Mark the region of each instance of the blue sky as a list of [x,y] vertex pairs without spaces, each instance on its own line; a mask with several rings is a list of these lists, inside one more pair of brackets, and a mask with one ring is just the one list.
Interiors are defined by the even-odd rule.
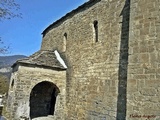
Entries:
[[5,44],[10,46],[10,53],[4,55],[26,55],[28,56],[32,54],[40,49],[42,39],[42,35],[41,34],[46,27],[63,16],[67,13],[81,5],[87,1],[88,0],[16,0],[16,2],[20,5],[20,9],[19,12],[22,13],[22,18],[12,18],[14,19],[0,21],[0,36],[4,42]]

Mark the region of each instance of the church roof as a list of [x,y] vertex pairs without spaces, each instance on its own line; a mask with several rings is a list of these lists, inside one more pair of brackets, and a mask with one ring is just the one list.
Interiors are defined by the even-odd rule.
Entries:
[[12,67],[14,67],[14,65],[19,64],[17,63],[22,64],[33,65],[43,67],[55,68],[60,69],[66,69],[59,61],[57,58],[57,57],[54,51],[40,51],[42,50],[39,51],[28,57],[17,61]]
[[88,0],[90,1],[86,2],[77,8],[68,13],[56,21],[54,22],[50,25],[42,32],[42,33],[44,37],[46,33],[51,29],[59,24],[60,24],[67,19],[74,16],[76,14],[91,7],[92,5],[97,4],[95,3],[102,1],[100,0]]

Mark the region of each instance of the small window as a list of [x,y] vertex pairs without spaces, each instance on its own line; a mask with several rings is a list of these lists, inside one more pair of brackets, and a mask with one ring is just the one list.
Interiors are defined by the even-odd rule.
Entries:
[[13,78],[11,85],[12,89],[14,85],[14,80]]
[[93,24],[94,26],[93,25],[94,29],[94,41],[97,42],[98,42],[98,21],[96,19]]
[[67,38],[67,33],[64,33],[63,44],[63,52],[67,51],[66,50],[66,46]]
[[14,80],[13,78],[10,86],[10,91],[13,91],[14,84]]

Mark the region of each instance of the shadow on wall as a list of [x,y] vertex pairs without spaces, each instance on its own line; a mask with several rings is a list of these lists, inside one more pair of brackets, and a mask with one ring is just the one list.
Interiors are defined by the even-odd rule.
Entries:
[[119,66],[118,81],[119,79],[118,88],[118,94],[117,107],[117,111],[116,120],[125,120],[126,118],[126,110],[127,104],[126,106],[127,101],[127,97],[125,96],[127,96],[126,92],[127,94],[127,74],[128,70],[127,72],[128,66],[128,51],[129,35],[129,25],[130,19],[129,21],[130,17],[130,0],[126,0],[125,3],[125,5],[120,15],[121,17],[122,15],[122,25],[121,34],[120,49]]

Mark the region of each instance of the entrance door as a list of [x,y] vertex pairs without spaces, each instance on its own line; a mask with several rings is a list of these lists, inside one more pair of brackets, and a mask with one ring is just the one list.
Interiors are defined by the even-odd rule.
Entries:
[[38,83],[32,90],[30,96],[30,117],[32,118],[45,116],[50,115],[54,115],[55,106],[56,102],[56,98],[58,91],[59,93],[58,89],[55,84],[48,82],[45,81],[45,82]]

